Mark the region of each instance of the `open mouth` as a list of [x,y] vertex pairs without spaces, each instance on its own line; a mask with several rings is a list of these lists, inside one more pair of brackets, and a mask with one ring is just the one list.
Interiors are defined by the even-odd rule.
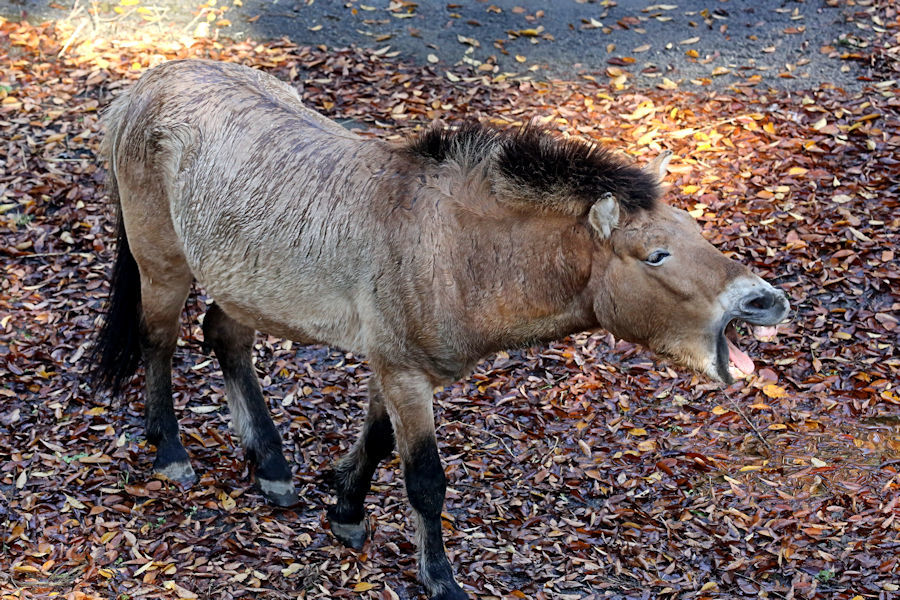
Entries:
[[718,366],[719,376],[725,381],[730,383],[739,378],[743,378],[752,373],[755,368],[754,362],[746,352],[739,347],[743,331],[748,331],[758,341],[772,342],[776,337],[776,327],[771,325],[752,325],[739,319],[731,319],[722,330],[718,346]]

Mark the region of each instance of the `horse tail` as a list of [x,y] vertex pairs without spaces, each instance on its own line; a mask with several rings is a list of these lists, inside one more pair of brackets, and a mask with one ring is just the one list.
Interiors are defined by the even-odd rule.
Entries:
[[110,276],[110,293],[104,317],[92,349],[89,376],[96,389],[109,389],[113,396],[118,396],[131,376],[136,372],[141,357],[140,308],[141,303],[140,276],[137,264],[130,250],[122,215],[117,177],[115,156],[120,132],[128,105],[128,93],[123,93],[112,103],[103,116],[106,133],[100,148],[101,153],[108,162],[108,194],[116,209],[117,221],[117,239],[115,260]]

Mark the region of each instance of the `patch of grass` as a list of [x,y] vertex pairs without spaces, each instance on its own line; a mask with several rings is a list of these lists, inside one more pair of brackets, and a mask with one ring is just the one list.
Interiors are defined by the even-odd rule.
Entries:
[[61,457],[63,461],[70,465],[73,462],[77,461],[90,455],[87,453],[79,453],[72,456],[65,456]]
[[816,575],[816,579],[821,583],[826,583],[835,577],[836,573],[832,570],[827,569],[823,569]]

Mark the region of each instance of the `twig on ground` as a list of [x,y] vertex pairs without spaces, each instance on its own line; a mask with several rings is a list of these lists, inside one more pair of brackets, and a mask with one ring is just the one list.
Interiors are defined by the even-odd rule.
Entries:
[[757,437],[766,447],[770,453],[774,452],[773,448],[763,436],[756,426],[749,418],[735,401],[731,397],[726,394],[726,397],[731,405],[739,415],[740,414],[745,421],[751,428]]
[[516,458],[516,456],[508,446],[503,438],[481,427],[460,421],[456,420],[441,423],[436,429],[436,431],[448,425],[459,425],[473,429],[481,433],[483,433],[497,440],[511,457]]
[[[748,581],[750,581],[760,587],[760,591],[764,589],[764,585],[754,578],[734,571],[733,574],[736,576]],[[774,595],[778,597],[786,600],[787,596],[773,590],[766,590],[765,589],[766,593]]]

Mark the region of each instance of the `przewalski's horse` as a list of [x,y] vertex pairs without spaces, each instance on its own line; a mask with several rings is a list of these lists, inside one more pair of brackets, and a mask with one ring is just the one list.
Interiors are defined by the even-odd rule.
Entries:
[[735,344],[732,323],[737,320],[768,327],[781,321],[789,310],[785,295],[712,247],[689,215],[658,200],[664,157],[642,170],[582,141],[559,139],[533,126],[506,132],[473,124],[454,131],[437,127],[402,145],[359,137],[304,106],[293,88],[265,74],[242,66],[204,61],[175,61],[150,70],[109,108],[104,152],[109,161],[113,196],[120,206],[119,240],[109,311],[99,339],[96,368],[101,381],[119,391],[142,357],[146,371],[146,425],[148,440],[156,446],[155,471],[186,485],[196,479],[180,437],[171,396],[171,363],[181,310],[194,278],[216,300],[203,320],[204,337],[221,363],[232,420],[261,489],[272,502],[286,506],[296,501],[290,470],[250,360],[255,330],[307,344],[324,343],[367,355],[371,366],[368,413],[359,440],[336,468],[337,504],[328,511],[332,532],[344,543],[360,549],[368,534],[364,500],[377,465],[396,447],[402,460],[407,492],[416,519],[420,577],[431,598],[464,599],[442,546],[441,517],[446,481],[436,445],[432,391],[466,375],[478,360],[500,349],[536,343],[602,327],[720,381],[732,382],[728,363],[749,372],[754,364]]

